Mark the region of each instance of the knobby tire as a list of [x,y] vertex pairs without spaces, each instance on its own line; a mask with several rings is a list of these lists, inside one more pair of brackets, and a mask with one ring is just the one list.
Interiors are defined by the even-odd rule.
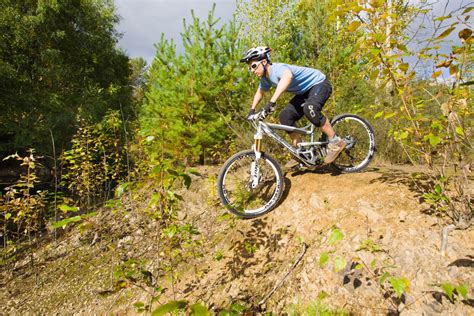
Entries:
[[283,193],[284,183],[283,174],[281,168],[276,160],[266,153],[262,153],[261,157],[258,161],[258,165],[261,173],[258,184],[255,188],[251,188],[251,163],[256,159],[254,150],[246,150],[235,154],[225,162],[219,173],[217,183],[219,198],[228,211],[242,218],[254,218],[265,214],[272,210],[278,203]]

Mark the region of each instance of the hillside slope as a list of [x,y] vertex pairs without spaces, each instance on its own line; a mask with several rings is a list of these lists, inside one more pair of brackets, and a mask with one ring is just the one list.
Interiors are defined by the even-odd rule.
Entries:
[[[157,222],[150,220],[138,205],[124,213],[102,212],[84,233],[75,228],[57,240],[42,244],[34,253],[33,266],[28,255],[13,266],[2,266],[2,286],[0,294],[0,314],[44,313],[113,314],[136,314],[135,302],[150,302],[152,288],[136,282],[117,287],[117,267],[132,258],[143,260],[132,265],[140,265],[149,273],[154,287],[161,286],[167,289],[153,307],[176,298],[202,303],[215,312],[237,302],[256,311],[267,310],[278,314],[295,311],[301,306],[316,302],[330,309],[362,314],[383,314],[400,312],[407,315],[434,314],[468,314],[473,312],[472,288],[468,289],[468,300],[455,299],[452,303],[438,286],[443,283],[474,285],[474,230],[452,231],[445,255],[439,252],[442,221],[432,216],[428,206],[420,203],[420,193],[411,178],[412,169],[382,165],[360,174],[336,174],[327,170],[286,175],[286,190],[283,202],[273,212],[253,220],[239,220],[225,213],[216,198],[214,186],[217,167],[201,167],[201,176],[194,176],[190,190],[183,190],[184,201],[180,221],[193,224],[201,233],[193,239],[193,250],[180,249],[188,254],[165,269]],[[397,295],[395,289],[404,285],[408,286]],[[379,281],[386,271],[384,282]]]

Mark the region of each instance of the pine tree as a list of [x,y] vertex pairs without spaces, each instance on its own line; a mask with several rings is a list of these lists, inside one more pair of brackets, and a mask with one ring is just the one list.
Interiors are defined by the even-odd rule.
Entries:
[[151,153],[153,158],[162,151],[168,156],[190,163],[197,162],[203,163],[213,146],[217,146],[225,140],[229,133],[226,123],[230,122],[235,116],[241,116],[241,100],[249,96],[241,91],[247,91],[247,84],[241,80],[244,68],[238,61],[243,50],[237,38],[237,28],[234,22],[218,27],[219,20],[214,18],[214,8],[209,13],[207,20],[202,22],[192,13],[192,20],[189,25],[184,21],[184,30],[182,37],[185,52],[181,55],[177,54],[175,44],[162,36],[160,41],[156,46],[156,55],[150,69],[146,99],[141,115],[142,132],[148,136],[154,136],[155,146]]

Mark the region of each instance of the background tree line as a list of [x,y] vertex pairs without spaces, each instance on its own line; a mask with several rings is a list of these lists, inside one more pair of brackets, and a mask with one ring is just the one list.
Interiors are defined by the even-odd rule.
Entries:
[[108,109],[123,109],[127,117],[132,118],[129,79],[130,74],[129,59],[125,54],[116,48],[117,34],[114,28],[119,19],[115,14],[112,1],[86,0],[60,1],[41,1],[35,0],[13,1],[7,0],[0,3],[0,77],[1,83],[0,106],[2,110],[0,117],[0,153],[10,153],[35,147],[38,153],[52,155],[52,137],[58,150],[68,148],[72,136],[82,122],[93,123],[99,122]]
[[[124,171],[124,127],[121,120],[133,122],[136,118],[133,88],[133,66],[139,62],[131,63],[129,57],[116,47],[118,36],[115,27],[118,20],[113,1],[103,0],[42,1],[36,0],[12,1],[8,0],[0,3],[0,145],[1,173],[11,177],[2,177],[0,200],[3,230],[2,239],[5,245],[8,240],[43,230],[48,220],[57,221],[61,205],[63,211],[77,210],[76,206],[91,205],[99,199],[108,196],[112,185]],[[69,197],[76,198],[77,202],[68,201]]]

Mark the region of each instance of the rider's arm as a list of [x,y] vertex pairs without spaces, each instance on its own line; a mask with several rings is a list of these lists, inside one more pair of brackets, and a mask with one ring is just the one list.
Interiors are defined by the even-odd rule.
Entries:
[[262,99],[265,91],[263,90],[259,87],[256,92],[254,96],[251,108],[253,109],[257,108],[256,107]]
[[293,79],[293,76],[290,70],[289,71],[288,69],[284,71],[282,76],[278,83],[278,84],[272,97],[269,101],[276,103],[277,100],[282,93],[288,88],[291,83]]

